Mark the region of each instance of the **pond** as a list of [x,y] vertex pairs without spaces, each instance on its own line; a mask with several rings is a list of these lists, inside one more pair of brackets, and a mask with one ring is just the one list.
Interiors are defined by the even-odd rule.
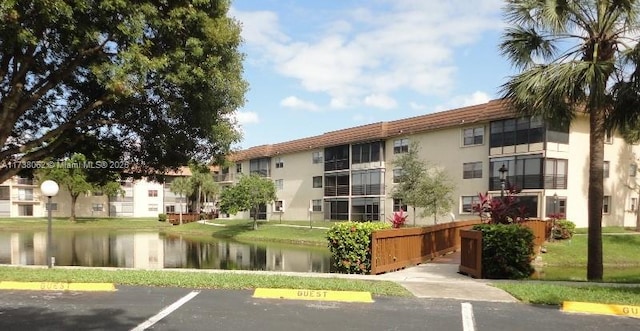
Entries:
[[[110,267],[148,269],[190,268],[195,269],[249,270],[306,272],[314,272],[325,273],[330,272],[330,254],[328,248],[264,243],[250,244],[218,239],[203,241],[185,239],[180,237],[167,236],[154,232],[137,232],[133,233],[82,231],[53,232],[52,250],[56,266]],[[46,265],[46,247],[47,237],[46,232],[0,232],[0,264],[27,265]]]

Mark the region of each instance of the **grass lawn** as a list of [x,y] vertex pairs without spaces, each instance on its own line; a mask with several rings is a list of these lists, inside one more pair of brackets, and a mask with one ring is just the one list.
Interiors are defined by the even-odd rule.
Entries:
[[[52,227],[57,230],[78,229],[84,230],[89,229],[122,230],[147,230],[154,231],[171,228],[171,224],[164,222],[160,222],[155,218],[77,218],[76,222],[72,223],[66,218],[52,218]],[[15,230],[19,231],[26,230],[41,230],[47,228],[47,218],[30,218],[0,218],[0,227],[3,231],[10,230]]]
[[516,298],[524,302],[536,304],[559,305],[564,301],[574,301],[598,303],[640,305],[640,286],[635,287],[613,286],[596,286],[592,285],[576,286],[562,285],[540,282],[524,281],[526,282],[506,282],[493,285],[508,292]]
[[[603,260],[606,267],[637,267],[640,274],[640,235],[611,235],[602,235],[603,249]],[[548,243],[546,245],[547,253],[542,254],[542,260],[545,265],[565,267],[572,266],[586,266],[587,262],[587,236],[575,236],[570,240],[565,240]]]
[[[609,226],[607,227],[603,227],[602,229],[602,233],[636,233],[635,228],[618,226]],[[588,228],[576,228],[575,231],[576,234],[587,234],[588,232]]]
[[379,296],[412,296],[409,292],[399,284],[387,281],[374,281],[334,278],[322,278],[274,275],[264,275],[253,273],[241,273],[221,272],[223,273],[139,270],[71,269],[56,268],[52,269],[11,267],[0,267],[0,281],[39,281],[62,282],[105,282],[126,285],[197,288],[222,289],[284,288],[347,291],[366,291]]

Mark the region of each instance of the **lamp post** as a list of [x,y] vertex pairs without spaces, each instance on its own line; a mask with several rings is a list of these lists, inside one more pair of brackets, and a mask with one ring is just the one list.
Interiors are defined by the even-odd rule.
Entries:
[[40,187],[42,194],[48,197],[47,203],[48,217],[47,240],[46,248],[47,252],[47,263],[49,269],[53,267],[52,255],[51,251],[52,247],[52,214],[51,201],[52,197],[57,195],[59,188],[58,184],[54,181],[50,180],[47,180],[42,183]]
[[553,197],[554,211],[554,215],[552,218],[552,227],[551,240],[554,241],[555,241],[555,237],[554,233],[556,229],[555,227],[556,225],[556,220],[558,216],[557,208],[558,206],[558,197],[557,193],[554,193]]
[[505,197],[504,196],[505,186],[506,177],[508,170],[508,169],[504,163],[503,163],[501,167],[498,170],[500,174],[501,194],[501,198]]

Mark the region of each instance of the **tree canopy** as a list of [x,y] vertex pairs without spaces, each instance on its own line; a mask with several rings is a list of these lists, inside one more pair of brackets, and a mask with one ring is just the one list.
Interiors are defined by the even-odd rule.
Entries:
[[101,150],[111,161],[126,160],[140,172],[160,171],[186,164],[191,159],[209,163],[214,157],[222,157],[240,137],[232,115],[243,103],[247,85],[242,76],[240,24],[228,16],[229,0],[209,1],[53,0],[9,0],[0,2],[0,183],[16,174],[20,167],[7,167],[10,163],[36,160],[89,150]]
[[637,128],[640,118],[640,47],[638,40],[640,5],[638,0],[581,0],[567,1],[545,0],[508,0],[504,10],[508,26],[504,32],[500,46],[502,52],[521,72],[509,78],[502,88],[502,93],[509,105],[518,113],[524,115],[535,115],[557,123],[568,123],[581,114],[588,114],[590,125],[589,182],[588,193],[588,255],[587,278],[591,280],[601,280],[603,275],[601,230],[603,197],[603,173],[605,132],[617,129]]
[[220,197],[220,208],[223,213],[235,214],[241,211],[253,211],[254,229],[257,229],[257,216],[260,205],[271,203],[277,199],[275,184],[271,179],[260,176],[256,174],[247,175],[241,176],[239,181],[235,184],[223,190]]

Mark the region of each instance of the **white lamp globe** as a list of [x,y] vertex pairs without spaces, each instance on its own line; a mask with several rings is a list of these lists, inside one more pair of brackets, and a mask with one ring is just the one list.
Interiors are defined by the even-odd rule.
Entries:
[[55,181],[51,180],[45,180],[41,185],[40,187],[41,191],[44,196],[51,197],[56,196],[59,190],[59,186]]

